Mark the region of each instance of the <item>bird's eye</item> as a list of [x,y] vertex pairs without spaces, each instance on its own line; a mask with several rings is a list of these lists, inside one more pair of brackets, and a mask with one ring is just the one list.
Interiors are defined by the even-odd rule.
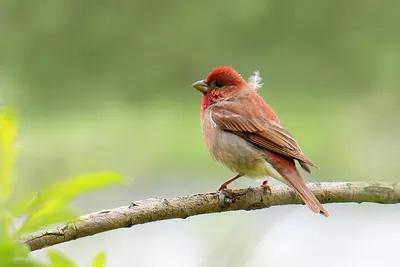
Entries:
[[223,87],[223,83],[220,81],[216,81],[215,84],[215,86],[219,88]]

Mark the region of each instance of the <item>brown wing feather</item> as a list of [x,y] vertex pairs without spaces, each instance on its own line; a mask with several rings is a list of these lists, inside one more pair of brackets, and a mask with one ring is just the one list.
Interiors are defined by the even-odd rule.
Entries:
[[[303,169],[310,173],[310,166],[319,168],[304,156],[299,146],[293,136],[280,125],[277,117],[270,107],[266,105],[260,97],[255,99],[243,100],[241,104],[230,102],[226,102],[221,105],[212,107],[212,120],[223,129],[231,132],[241,137],[254,144],[287,157],[298,160]],[[246,105],[251,105],[254,109],[245,108]],[[251,101],[254,103],[247,103]]]

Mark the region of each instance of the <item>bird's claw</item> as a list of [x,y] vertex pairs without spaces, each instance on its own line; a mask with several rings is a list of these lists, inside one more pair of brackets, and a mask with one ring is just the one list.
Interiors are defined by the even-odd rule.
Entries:
[[232,204],[236,202],[236,197],[232,189],[225,188],[221,190],[219,189],[218,188],[217,192],[219,195],[219,204],[221,208],[227,208]]
[[264,182],[259,186],[261,187],[267,192],[270,194],[272,194],[272,191],[270,186],[269,185],[267,179],[266,181],[262,181]]

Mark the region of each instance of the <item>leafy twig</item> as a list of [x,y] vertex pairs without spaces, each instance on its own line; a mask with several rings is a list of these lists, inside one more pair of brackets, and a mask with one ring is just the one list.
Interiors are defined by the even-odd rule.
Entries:
[[[253,188],[233,190],[234,199],[221,204],[219,193],[203,193],[194,195],[172,198],[155,198],[134,202],[130,205],[108,210],[101,211],[82,216],[79,221],[67,224],[60,227],[34,233],[19,239],[30,247],[32,251],[57,244],[115,229],[151,222],[176,218],[185,218],[196,215],[238,210],[251,210],[267,208],[273,206],[296,204],[303,204],[294,190],[286,186],[273,186],[272,194],[261,188]],[[391,183],[385,182],[365,181],[367,182],[341,182],[319,183],[309,183],[308,185],[322,203],[365,202],[372,202],[384,204],[400,203],[400,182]]]

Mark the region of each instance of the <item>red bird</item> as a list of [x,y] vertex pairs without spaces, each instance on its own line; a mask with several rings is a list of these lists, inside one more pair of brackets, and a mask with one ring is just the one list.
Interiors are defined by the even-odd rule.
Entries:
[[[216,68],[208,74],[206,79],[195,82],[191,85],[203,94],[201,108],[201,121],[203,137],[207,148],[213,158],[226,166],[236,173],[236,176],[224,182],[219,188],[219,192],[226,188],[228,184],[242,176],[247,176],[252,178],[265,177],[273,177],[295,188],[303,200],[313,212],[328,216],[329,214],[320,203],[304,182],[295,165],[295,159],[304,170],[310,173],[310,167],[318,167],[305,157],[296,141],[289,132],[280,125],[279,119],[272,109],[267,105],[257,92],[261,79],[257,71],[247,82],[231,67],[224,66]],[[266,180],[262,186],[269,188]]]

